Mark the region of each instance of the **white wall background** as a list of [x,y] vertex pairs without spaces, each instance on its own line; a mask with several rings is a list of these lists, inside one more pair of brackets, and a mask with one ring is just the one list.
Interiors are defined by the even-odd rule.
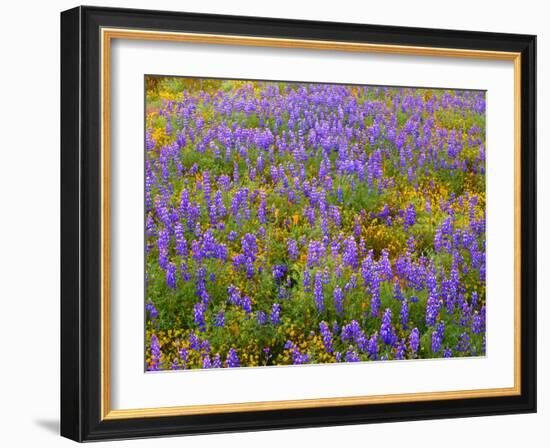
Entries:
[[[0,24],[0,131],[0,251],[0,310],[0,440],[4,446],[69,446],[72,442],[58,437],[59,391],[59,67],[59,11],[77,6],[76,2],[58,0],[47,2],[13,1],[3,3]],[[550,319],[550,308],[543,303],[550,288],[550,267],[545,252],[550,251],[550,235],[543,230],[549,224],[550,158],[545,151],[549,136],[548,129],[550,94],[546,86],[550,56],[546,39],[550,36],[549,11],[545,10],[545,2],[521,1],[482,2],[478,0],[458,0],[453,2],[396,0],[389,2],[361,2],[357,0],[315,1],[204,0],[197,2],[170,0],[87,1],[97,5],[320,20],[538,34],[538,96],[539,300],[539,413],[535,415],[492,417],[234,434],[119,442],[94,446],[166,447],[192,443],[200,447],[218,446],[233,447],[314,445],[320,447],[348,444],[360,446],[455,447],[491,445],[501,448],[515,446],[545,446],[550,438],[550,393],[547,386],[549,333],[541,323]]]

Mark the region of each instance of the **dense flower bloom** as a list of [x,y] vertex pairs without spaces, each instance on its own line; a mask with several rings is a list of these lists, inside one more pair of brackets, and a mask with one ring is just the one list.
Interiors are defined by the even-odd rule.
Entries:
[[151,370],[204,368],[484,355],[486,347],[486,272],[485,117],[485,92],[254,81],[165,78],[146,90],[144,191],[146,369]]

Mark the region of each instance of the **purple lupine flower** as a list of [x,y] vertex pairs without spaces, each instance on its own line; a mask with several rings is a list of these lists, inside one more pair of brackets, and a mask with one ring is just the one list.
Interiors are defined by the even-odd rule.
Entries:
[[210,358],[211,357],[207,354],[203,354],[202,357],[202,368],[205,369],[211,368],[212,366]]
[[371,284],[371,303],[370,301],[371,309],[371,317],[378,317],[381,303],[380,300],[380,281],[377,273],[374,273]]
[[176,239],[176,253],[181,256],[185,256],[187,253],[187,242],[185,238],[183,225],[179,222],[177,222],[174,227],[174,232]]
[[340,209],[336,206],[331,205],[329,208],[329,213],[332,220],[334,224],[337,228],[341,227],[341,218]]
[[221,310],[216,314],[215,319],[215,323],[213,324],[217,327],[224,327],[225,325],[225,312],[222,310]]
[[325,251],[323,245],[319,242],[314,240],[310,240],[308,247],[307,264],[308,269],[320,264],[319,263],[323,256]]
[[205,318],[204,313],[206,309],[205,303],[201,302],[196,302],[193,309],[194,322],[198,327],[201,332],[205,332],[206,330]]
[[153,333],[151,336],[150,341],[151,361],[147,369],[147,370],[152,371],[157,371],[162,369],[161,361],[162,353],[159,341],[156,335]]
[[190,332],[189,337],[189,345],[192,350],[200,350],[201,348],[201,342],[199,338],[193,333],[195,332]]
[[233,305],[240,306],[241,306],[241,294],[240,290],[236,287],[232,285],[230,285],[227,290],[228,294],[228,302]]
[[378,358],[378,333],[374,332],[370,339],[368,340],[367,347],[367,351],[369,355],[371,360],[377,360]]
[[259,222],[263,224],[267,223],[266,212],[266,194],[264,189],[263,189],[261,190],[260,191],[260,203],[258,209],[258,218]]
[[200,350],[206,353],[209,353],[210,351],[210,342],[207,340],[209,339],[204,339],[203,341],[202,339],[200,346]]
[[225,364],[228,368],[240,367],[240,361],[236,351],[233,347],[229,349],[226,359]]
[[226,216],[227,212],[226,208],[224,204],[222,195],[221,191],[218,190],[215,195],[215,197],[213,207],[214,211],[212,212],[216,218],[222,218]]
[[155,320],[158,316],[158,312],[155,306],[151,301],[147,301],[145,305],[146,314],[149,319],[151,320]]
[[393,277],[393,272],[390,260],[389,259],[389,252],[386,248],[381,251],[381,257],[379,261],[379,270],[381,278],[389,282]]
[[322,274],[320,271],[316,271],[314,278],[314,297],[316,306],[318,313],[322,313],[324,310],[324,299],[322,281]]
[[348,362],[360,362],[360,358],[359,356],[354,350],[350,349],[346,352],[345,357],[345,361]]
[[296,240],[292,239],[293,238],[288,238],[287,241],[287,250],[289,258],[293,261],[297,260],[299,253],[297,244]]
[[319,326],[321,335],[325,349],[327,353],[331,353],[333,352],[332,339],[333,336],[329,329],[327,324],[323,321],[319,324]]
[[309,269],[306,268],[304,272],[303,279],[304,292],[311,292],[311,275]]
[[292,352],[293,364],[296,365],[306,364],[308,363],[310,359],[308,354],[302,354],[297,347],[294,347]]
[[257,311],[256,315],[257,321],[259,325],[265,325],[267,321],[267,317],[265,312],[260,310],[261,311]]
[[476,309],[478,302],[478,293],[476,292],[472,292],[471,299],[471,304],[472,308]]
[[443,235],[442,228],[443,227],[439,226],[436,229],[434,239],[434,249],[436,253],[437,253],[441,252],[443,245]]
[[404,297],[401,290],[401,286],[399,280],[395,279],[394,282],[393,295],[396,300],[402,301]]
[[271,323],[274,325],[278,325],[280,322],[280,317],[281,307],[279,304],[275,303],[274,305],[273,303],[272,310],[270,316]]
[[173,289],[176,289],[177,285],[177,280],[176,282],[177,275],[177,271],[176,266],[174,263],[170,262],[168,265],[166,272],[166,282],[167,286]]
[[407,208],[405,212],[404,223],[404,228],[407,229],[411,227],[415,224],[416,220],[416,213],[415,208],[413,204],[410,204]]
[[445,325],[443,321],[440,321],[437,326],[436,330],[432,333],[432,353],[436,353],[440,351],[444,336]]
[[363,279],[365,286],[369,287],[371,284],[374,272],[374,269],[372,257],[372,251],[367,254],[367,255],[364,259],[361,264],[361,275]]
[[180,357],[181,366],[184,370],[186,368],[188,361],[188,356],[189,352],[187,348],[182,348],[178,351],[179,359]]
[[394,345],[397,340],[397,337],[391,321],[392,315],[391,309],[387,308],[384,313],[380,330],[380,337],[384,343],[390,345]]
[[162,269],[166,270],[168,266],[168,255],[170,240],[170,236],[169,232],[166,228],[162,228],[159,232],[159,236],[157,241],[158,253],[159,251],[158,259],[159,265]]
[[468,303],[465,299],[460,307],[460,316],[459,321],[460,325],[465,327],[470,325],[472,308],[468,305]]
[[460,336],[456,346],[455,348],[457,351],[465,353],[471,350],[470,336],[465,332],[463,332]]
[[342,258],[344,265],[350,266],[351,268],[356,269],[358,268],[358,252],[357,245],[354,238],[350,236],[344,241],[343,246],[344,246],[343,250],[343,254]]
[[411,351],[415,356],[417,353],[419,348],[420,342],[420,336],[418,328],[414,328],[411,332],[409,338],[409,346]]
[[344,325],[341,332],[341,338],[342,342],[355,342],[361,350],[366,351],[367,343],[366,337],[358,322],[356,320],[352,320],[349,324]]
[[241,301],[241,306],[244,311],[248,314],[250,314],[252,311],[251,299],[247,296],[243,296],[242,300]]
[[254,234],[247,233],[243,236],[241,240],[242,250],[245,257],[249,258],[253,261],[255,261],[258,250],[257,240]]
[[402,325],[403,325],[403,329],[407,329],[408,325],[409,315],[409,310],[408,299],[404,298],[401,304],[400,320]]
[[272,270],[275,280],[280,281],[286,275],[287,271],[287,266],[285,265],[275,265]]
[[221,358],[219,353],[217,353],[214,357],[212,361],[211,366],[213,368],[220,368],[222,367],[222,363]]
[[406,349],[406,345],[405,338],[403,338],[399,343],[396,350],[395,359],[400,360],[404,359],[405,357]]
[[202,174],[202,186],[204,199],[206,207],[209,212],[211,222],[214,223],[216,222],[215,212],[212,208],[211,197],[211,187],[210,178],[208,170],[205,170]]
[[429,294],[426,304],[426,314],[425,318],[426,322],[426,325],[431,326],[435,325],[435,321],[440,310],[440,306],[437,287],[437,281],[435,275],[435,271],[431,269],[428,272],[426,280],[427,286],[429,290],[428,294]]
[[485,306],[486,305],[482,306],[480,312],[475,311],[472,320],[472,332],[475,334],[479,334],[484,332],[485,330]]

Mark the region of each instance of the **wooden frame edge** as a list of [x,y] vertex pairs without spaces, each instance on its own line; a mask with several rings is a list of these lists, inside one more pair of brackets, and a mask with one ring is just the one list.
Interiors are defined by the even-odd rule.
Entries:
[[[103,27],[100,32],[101,62],[101,231],[101,365],[101,391],[100,420],[112,420],[241,412],[300,409],[357,405],[417,402],[440,400],[516,396],[521,395],[521,202],[521,52],[512,52],[362,43],[297,39],[255,37],[192,33],[152,31]],[[110,47],[112,39],[125,39],[200,43],[223,45],[258,46],[284,48],[294,48],[333,51],[362,52],[422,56],[451,57],[512,61],[514,65],[514,272],[515,279],[514,292],[514,387],[503,388],[382,395],[238,403],[210,405],[198,405],[117,410],[110,409],[110,321],[108,317],[110,312],[110,224]]]

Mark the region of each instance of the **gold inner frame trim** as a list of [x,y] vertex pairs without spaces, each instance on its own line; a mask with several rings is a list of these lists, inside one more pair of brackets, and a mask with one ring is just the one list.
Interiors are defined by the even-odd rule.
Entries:
[[[462,49],[311,40],[270,38],[207,34],[148,31],[133,29],[101,28],[101,165],[101,295],[101,416],[101,420],[193,415],[216,413],[313,408],[373,404],[510,396],[521,394],[521,319],[521,246],[521,72],[521,53]],[[117,410],[110,407],[111,396],[110,383],[111,373],[110,362],[110,196],[110,51],[112,39],[178,42],[221,45],[229,45],[334,51],[436,57],[445,57],[513,61],[514,65],[514,284],[514,386],[505,388],[395,394],[309,399],[235,403],[225,404],[143,408]]]

